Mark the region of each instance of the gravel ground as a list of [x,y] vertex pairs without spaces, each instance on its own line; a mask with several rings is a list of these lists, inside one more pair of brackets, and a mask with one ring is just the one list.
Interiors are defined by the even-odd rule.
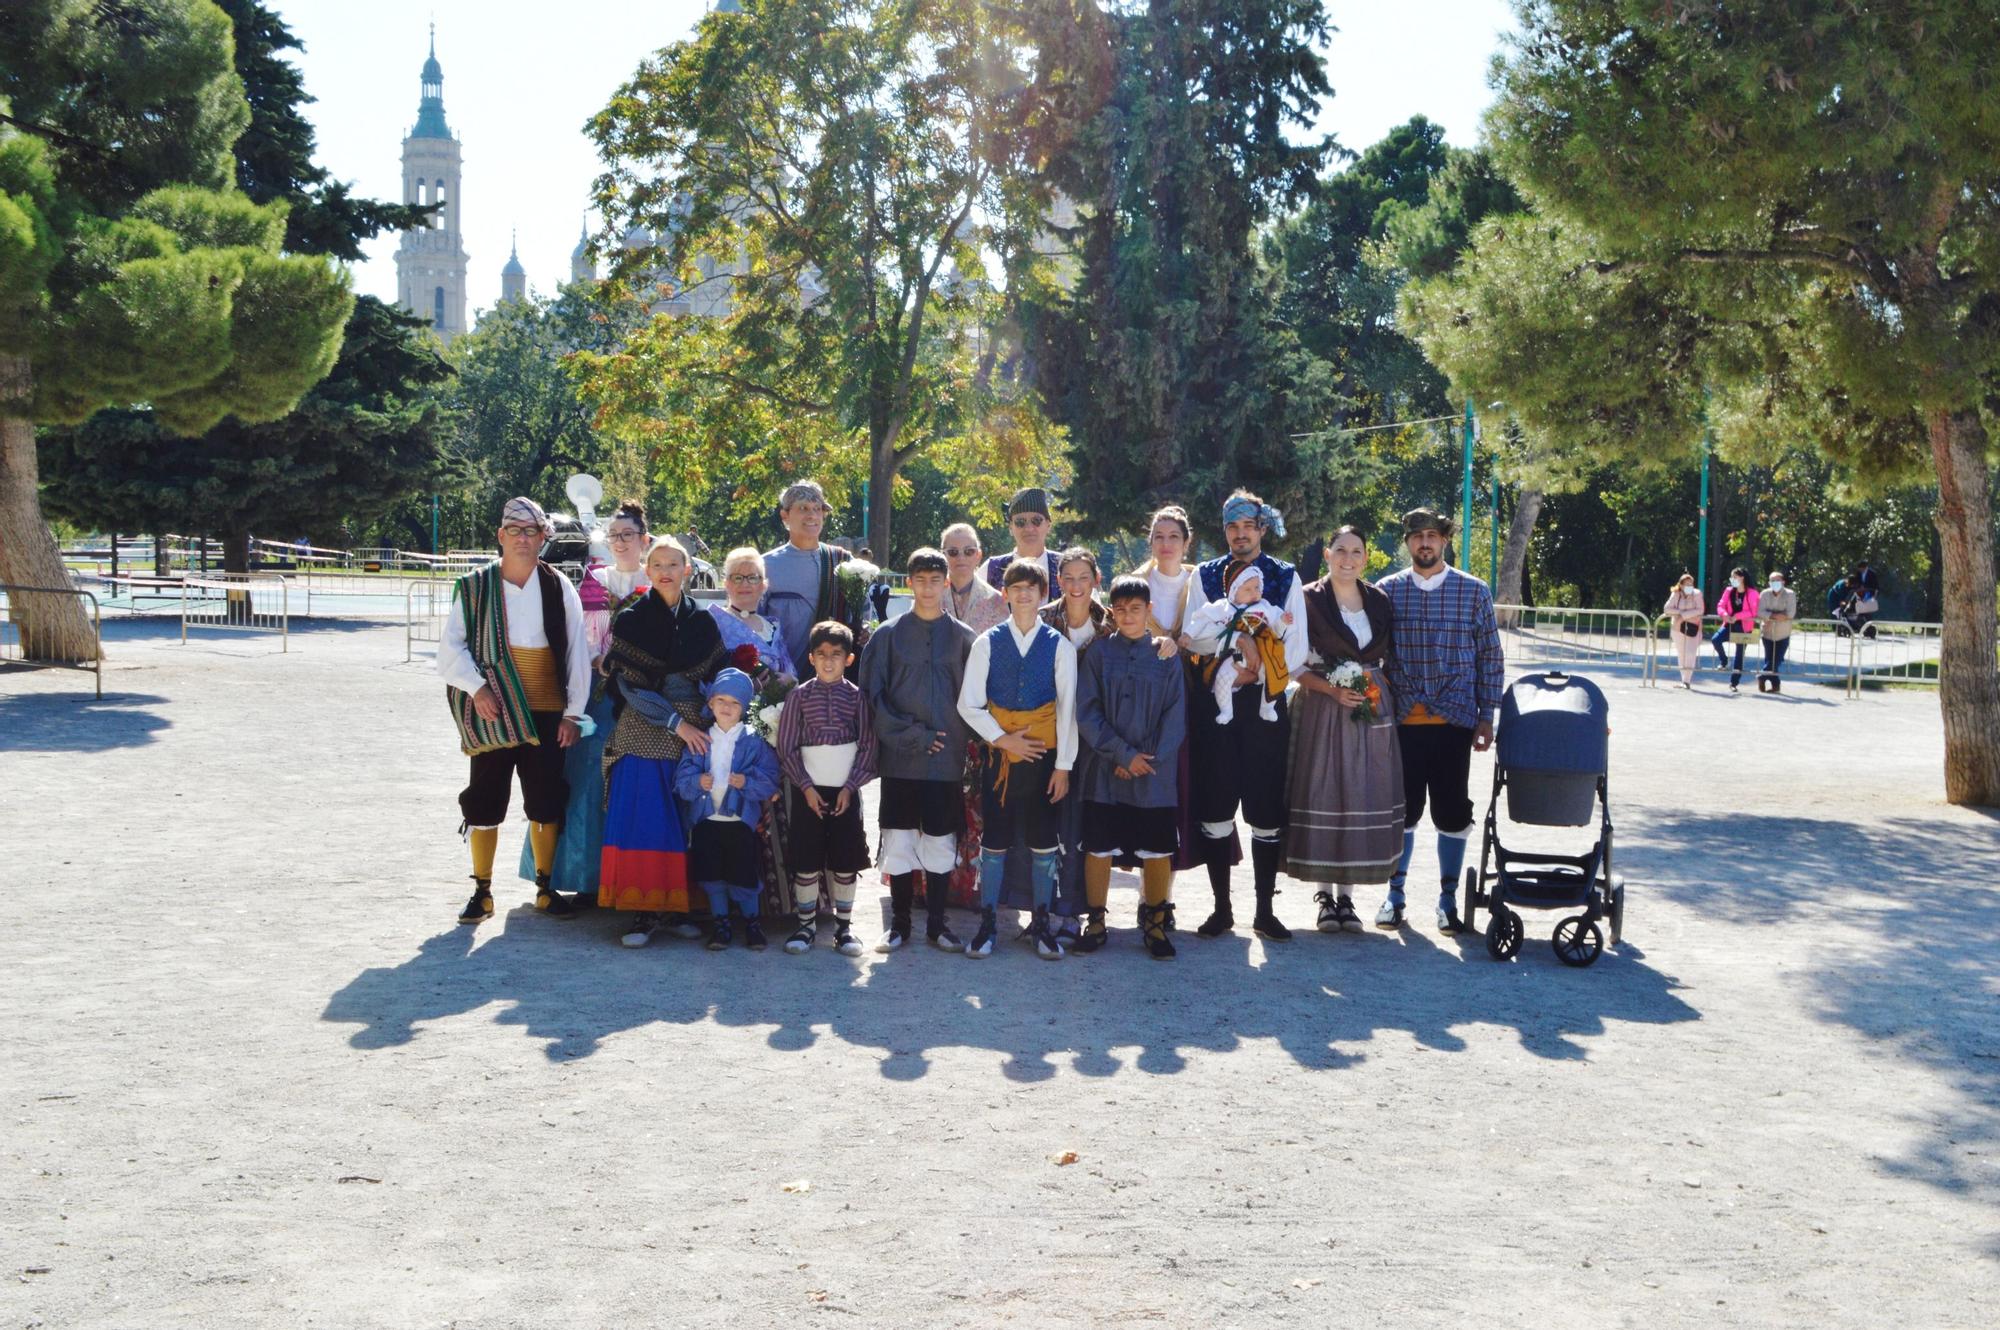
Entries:
[[[1513,965],[1430,927],[1327,938],[1311,931],[1312,893],[1292,884],[1278,901],[1296,942],[1184,937],[1171,967],[1147,960],[1133,930],[1136,878],[1116,879],[1111,949],[1051,966],[1011,945],[983,964],[921,950],[886,958],[707,952],[688,942],[624,951],[607,915],[559,924],[531,912],[523,883],[500,884],[501,916],[475,931],[452,923],[467,886],[454,797],[464,771],[429,663],[404,664],[401,626],[295,623],[291,643],[209,634],[183,647],[176,622],[116,621],[101,703],[75,673],[0,673],[0,845],[5,845],[0,1326],[116,1326],[1272,1324],[1986,1327],[2000,1296],[1999,838],[1991,816],[1942,804],[1938,710],[1930,694],[1727,696],[1609,681],[1619,869],[1630,878],[1629,942],[1584,972],[1557,964],[1540,914]],[[1182,875],[1183,927],[1205,914],[1205,886]],[[1520,834],[1579,849],[1588,832]]]

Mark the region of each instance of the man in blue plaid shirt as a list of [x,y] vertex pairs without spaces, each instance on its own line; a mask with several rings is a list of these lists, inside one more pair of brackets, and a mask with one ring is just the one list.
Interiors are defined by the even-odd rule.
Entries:
[[1436,511],[1420,507],[1404,515],[1404,538],[1412,566],[1383,578],[1378,585],[1392,603],[1396,648],[1386,664],[1396,703],[1405,795],[1405,827],[1402,854],[1375,923],[1392,928],[1404,923],[1404,883],[1427,798],[1435,831],[1441,882],[1437,912],[1438,931],[1456,934],[1463,926],[1455,910],[1455,889],[1474,821],[1469,789],[1470,753],[1491,747],[1504,681],[1504,660],[1490,591],[1484,582],[1447,565],[1443,557],[1454,524]]

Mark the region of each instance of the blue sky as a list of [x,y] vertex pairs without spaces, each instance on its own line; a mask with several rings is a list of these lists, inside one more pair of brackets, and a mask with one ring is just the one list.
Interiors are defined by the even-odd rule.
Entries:
[[[505,0],[271,0],[307,47],[301,62],[324,166],[371,197],[394,197],[400,186],[400,143],[415,117],[428,22],[435,17],[448,122],[463,145],[465,242],[470,257],[469,304],[475,311],[493,304],[514,229],[531,285],[546,292],[565,276],[598,160],[580,128],[645,54],[685,35],[708,6],[707,0],[570,0],[562,5]],[[1471,145],[1490,96],[1484,76],[1501,31],[1513,25],[1507,0],[1328,0],[1328,14],[1338,29],[1325,55],[1335,96],[1324,108],[1320,126],[1357,151],[1419,111],[1443,125],[1451,142]],[[393,238],[379,238],[355,273],[358,290],[388,298],[394,295]]]

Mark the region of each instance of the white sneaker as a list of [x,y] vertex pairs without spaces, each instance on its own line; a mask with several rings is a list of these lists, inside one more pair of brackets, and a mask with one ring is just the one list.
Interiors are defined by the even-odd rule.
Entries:
[[1404,921],[1405,905],[1397,903],[1390,899],[1385,899],[1375,917],[1375,924],[1379,927],[1390,928],[1403,926]]
[[642,948],[647,945],[659,925],[658,916],[653,914],[640,914],[635,919],[630,929],[621,936],[622,945],[629,948]]
[[807,953],[814,944],[816,932],[816,924],[802,922],[782,946],[786,953],[796,955]]
[[863,955],[863,944],[853,934],[849,925],[842,921],[836,926],[835,948],[842,955],[852,957]]
[[892,927],[876,944],[874,950],[879,954],[887,954],[895,952],[904,946],[907,940],[903,933]]

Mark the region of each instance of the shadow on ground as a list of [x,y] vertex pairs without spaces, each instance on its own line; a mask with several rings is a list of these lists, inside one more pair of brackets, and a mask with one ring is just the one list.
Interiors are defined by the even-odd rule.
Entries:
[[[1814,930],[1805,969],[1810,1001],[1822,1019],[1849,1027],[1897,1056],[1924,1064],[1963,1093],[1962,1109],[1922,1133],[1928,1143],[1910,1158],[1884,1161],[1893,1171],[1954,1191],[1996,1189],[1995,1157],[2000,1154],[2000,909],[2000,811],[1953,810],[1934,819],[1892,818],[1856,823],[1759,816],[1659,815],[1644,835],[1620,839],[1621,869],[1654,891],[1739,926]],[[1718,871],[1689,872],[1691,846]]]
[[172,722],[148,709],[166,704],[167,699],[155,695],[111,692],[98,699],[92,691],[75,692],[43,692],[0,696],[0,751],[100,752],[155,743],[158,732],[171,727]]
[[1244,934],[1213,941],[1180,935],[1181,958],[1167,966],[1146,957],[1133,930],[1116,930],[1106,952],[1050,964],[1015,944],[980,962],[914,946],[871,968],[830,951],[826,933],[810,955],[705,951],[698,942],[659,941],[639,952],[617,946],[618,917],[594,912],[565,924],[520,908],[480,946],[474,928],[441,930],[400,965],[366,970],[332,997],[322,1019],[357,1026],[351,1045],[371,1050],[411,1042],[426,1023],[504,1003],[498,1022],[521,1025],[554,1058],[589,1057],[612,1035],[656,1023],[771,1027],[765,1041],[779,1052],[808,1049],[824,1030],[853,1045],[881,1051],[883,1077],[907,1081],[926,1075],[934,1049],[981,1048],[1004,1053],[1003,1075],[1023,1083],[1048,1079],[1062,1061],[1083,1075],[1110,1076],[1130,1066],[1155,1075],[1179,1072],[1190,1052],[1228,1052],[1251,1040],[1272,1039],[1302,1067],[1333,1071],[1362,1061],[1377,1032],[1406,1033],[1427,1048],[1450,1052],[1466,1048],[1462,1030],[1481,1025],[1510,1029],[1529,1052],[1552,1059],[1585,1059],[1582,1042],[1614,1021],[1666,1024],[1700,1019],[1672,978],[1640,962],[1635,951],[1611,952],[1587,972],[1565,969],[1543,945],[1510,966],[1492,964],[1476,938],[1447,950],[1419,931],[1326,937],[1306,930],[1291,945],[1265,944],[1259,965]]

